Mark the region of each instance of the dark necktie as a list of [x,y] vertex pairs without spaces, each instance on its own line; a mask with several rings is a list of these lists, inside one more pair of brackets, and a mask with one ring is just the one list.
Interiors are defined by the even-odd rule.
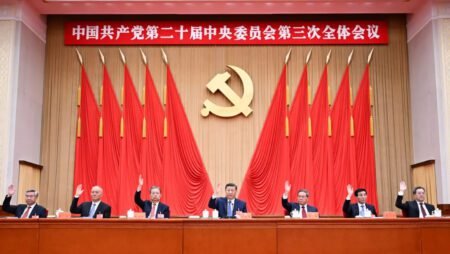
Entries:
[[423,218],[425,218],[427,214],[426,213],[424,206],[424,203],[420,203],[420,207]]
[[307,218],[307,214],[306,211],[305,206],[302,206],[301,209],[302,218]]

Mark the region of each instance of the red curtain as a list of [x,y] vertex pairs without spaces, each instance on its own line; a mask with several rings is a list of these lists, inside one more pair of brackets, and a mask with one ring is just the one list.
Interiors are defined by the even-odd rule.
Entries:
[[327,66],[325,66],[313,103],[311,110],[312,130],[312,138],[314,178],[315,182],[316,204],[321,214],[334,214],[335,197],[331,187],[332,183],[332,169],[333,165],[332,154],[332,143],[330,135],[332,130],[330,125],[331,119],[329,119],[330,115],[328,88],[328,83]]
[[287,130],[286,125],[289,124],[287,120],[288,115],[286,101],[286,64],[283,69],[268,113],[254,153],[242,185],[239,197],[247,202],[248,211],[256,215],[267,214],[283,214],[284,210],[281,205],[281,197],[284,191],[284,182],[289,179],[289,139],[286,134]]
[[355,100],[354,109],[356,151],[359,151],[356,155],[357,177],[358,185],[367,189],[368,198],[367,202],[372,204],[378,207],[377,191],[376,186],[376,174],[374,153],[373,132],[373,127],[371,123],[371,109],[369,75],[369,65],[367,65],[361,81],[358,93]]
[[141,152],[142,134],[143,112],[142,106],[140,102],[133,83],[127,66],[125,64],[123,106],[123,134],[121,152],[119,165],[120,169],[119,206],[119,214],[126,214],[127,210],[131,209],[135,210],[134,195],[138,182],[139,175],[141,174],[140,161]]
[[333,176],[333,184],[332,184],[336,202],[333,214],[342,214],[342,206],[347,194],[346,186],[350,183],[353,187],[357,187],[356,170],[356,163],[354,141],[352,134],[354,129],[351,125],[352,117],[351,96],[349,76],[349,66],[347,66],[344,73],[343,77],[332,108],[331,117],[333,125],[333,133],[332,137],[333,145],[333,153],[334,164],[332,178]]
[[145,66],[145,72],[146,76],[145,83],[145,95],[143,133],[141,156],[141,165],[143,176],[145,180],[143,190],[141,195],[145,198],[149,196],[147,191],[151,185],[161,186],[163,183],[163,166],[162,162],[163,154],[163,144],[164,140],[163,135],[163,131],[164,111],[160,101],[150,72],[148,66]]
[[74,190],[78,184],[82,184],[84,189],[87,190],[81,195],[80,200],[83,201],[90,199],[90,188],[96,184],[97,178],[97,165],[98,143],[98,133],[99,119],[100,115],[94,95],[86,72],[84,66],[82,66],[81,79],[81,93],[80,104],[78,112],[78,120],[77,135],[75,151],[74,187]]
[[164,141],[164,156],[163,160],[164,168],[164,181],[163,198],[170,206],[172,215],[200,215],[202,211],[206,208],[209,200],[213,193],[213,189],[194,138],[174,81],[170,70],[170,66],[167,64],[167,103],[166,107],[167,127],[167,136]]
[[101,97],[101,119],[102,125],[99,131],[99,137],[98,174],[98,183],[104,190],[104,192],[102,200],[112,206],[112,215],[116,216],[119,215],[119,202],[118,198],[119,194],[120,174],[119,168],[120,148],[120,128],[121,110],[114,91],[106,66],[103,64],[103,87]]
[[309,203],[314,204],[315,202],[315,196],[312,161],[312,147],[311,130],[309,129],[310,115],[310,111],[308,85],[308,73],[307,66],[305,64],[295,97],[290,110],[290,128],[291,132],[290,139],[290,156],[291,162],[290,179],[291,187],[290,200],[297,200],[297,191],[302,188],[307,188],[310,194]]

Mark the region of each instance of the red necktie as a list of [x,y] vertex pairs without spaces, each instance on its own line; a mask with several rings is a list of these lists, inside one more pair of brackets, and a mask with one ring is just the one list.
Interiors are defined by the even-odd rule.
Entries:
[[30,208],[32,207],[28,206],[25,211],[21,217],[22,218],[28,218],[28,217],[30,210]]
[[426,213],[425,209],[424,208],[424,203],[420,203],[420,206],[421,212],[423,216],[423,218],[425,218],[427,214]]
[[153,218],[151,219],[155,218],[156,210],[156,203],[155,205],[153,202],[152,207],[150,215],[150,218]]
[[303,219],[307,218],[307,214],[306,211],[305,206],[302,206],[302,210],[301,208],[302,212],[301,210],[302,216],[302,218],[305,218]]

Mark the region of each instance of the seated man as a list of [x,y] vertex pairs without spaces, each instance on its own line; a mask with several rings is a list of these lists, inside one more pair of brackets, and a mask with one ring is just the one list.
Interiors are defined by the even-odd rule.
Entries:
[[285,191],[282,197],[282,206],[286,209],[289,214],[294,210],[297,210],[299,213],[301,218],[307,218],[307,213],[310,212],[318,212],[317,208],[308,204],[309,193],[308,190],[304,189],[300,189],[297,193],[298,202],[294,202],[292,203],[288,202],[288,198],[291,188],[291,186],[287,180],[285,183]]
[[160,202],[161,196],[160,186],[152,186],[149,191],[150,191],[150,200],[145,200],[144,202],[141,198],[141,192],[144,181],[142,176],[140,174],[139,178],[139,182],[134,198],[136,204],[145,212],[146,218],[154,219],[163,217],[164,218],[170,218],[170,211],[169,206],[165,205],[164,203]]
[[237,185],[233,183],[229,183],[225,185],[226,197],[218,197],[220,193],[220,184],[217,185],[216,191],[211,198],[208,205],[210,208],[218,210],[220,218],[236,218],[236,212],[240,212],[247,213],[246,203],[236,198],[237,189]]
[[26,200],[26,204],[20,204],[16,206],[11,206],[10,203],[12,197],[15,193],[14,185],[10,185],[6,196],[4,200],[2,208],[6,212],[14,214],[17,218],[31,218],[34,216],[39,216],[39,218],[47,218],[48,211],[44,207],[37,204],[36,201],[39,195],[37,191],[32,189],[26,191],[25,196]]
[[99,186],[93,186],[91,190],[91,196],[92,202],[84,202],[78,206],[78,200],[83,192],[82,186],[81,184],[77,186],[76,192],[74,197],[70,208],[70,212],[76,214],[81,214],[81,217],[93,218],[97,218],[97,214],[102,214],[104,218],[111,218],[111,207],[107,204],[101,201],[103,193],[103,189]]
[[374,206],[366,203],[367,197],[367,193],[366,189],[360,188],[356,189],[355,193],[354,194],[357,199],[357,203],[355,203],[351,204],[350,202],[352,194],[353,194],[353,187],[349,184],[347,187],[348,194],[344,203],[343,208],[344,216],[348,218],[353,218],[357,216],[361,216],[362,217],[367,216],[366,211],[366,209],[370,211],[372,215],[377,216],[377,213]]
[[414,188],[413,191],[414,198],[415,200],[402,203],[404,192],[407,188],[405,181],[400,181],[400,190],[398,193],[395,205],[397,208],[401,209],[405,217],[414,217],[423,218],[428,215],[432,215],[435,208],[434,206],[425,202],[425,189],[420,186]]

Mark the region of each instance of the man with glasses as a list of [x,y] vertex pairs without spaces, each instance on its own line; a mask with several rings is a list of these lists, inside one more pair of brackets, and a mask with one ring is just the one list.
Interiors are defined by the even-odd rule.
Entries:
[[413,217],[424,218],[428,216],[433,214],[435,208],[432,204],[425,203],[425,191],[424,187],[418,186],[413,189],[414,200],[403,203],[402,202],[405,190],[407,189],[406,183],[402,180],[400,183],[400,189],[398,193],[395,205],[397,208],[401,209],[405,217]]
[[297,193],[297,202],[288,202],[288,198],[291,188],[291,186],[287,180],[285,183],[285,191],[282,197],[282,205],[290,215],[292,213],[291,212],[295,210],[299,212],[300,218],[307,218],[307,213],[312,212],[318,212],[318,210],[315,206],[308,205],[309,193],[307,189],[300,189]]
[[10,185],[6,196],[4,200],[2,208],[6,212],[14,214],[17,218],[47,218],[48,211],[44,207],[37,204],[36,202],[39,194],[36,190],[32,189],[26,191],[25,195],[26,201],[25,199],[26,204],[20,204],[16,206],[10,204],[11,199],[15,192],[14,185]]

